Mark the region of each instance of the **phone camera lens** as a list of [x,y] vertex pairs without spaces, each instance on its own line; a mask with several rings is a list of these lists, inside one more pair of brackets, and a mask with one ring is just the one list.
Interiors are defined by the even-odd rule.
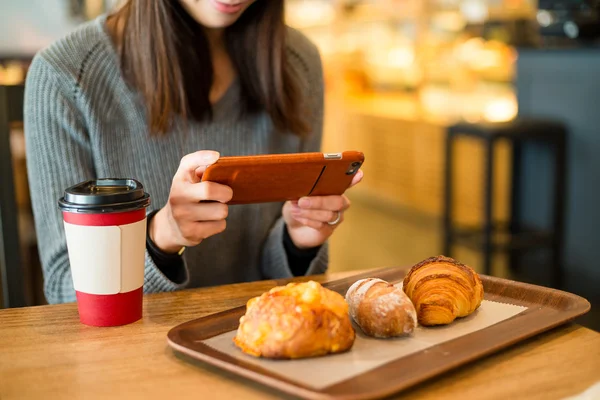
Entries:
[[362,164],[359,162],[354,162],[352,163],[351,163],[346,173],[347,175],[351,175],[355,173],[360,166]]

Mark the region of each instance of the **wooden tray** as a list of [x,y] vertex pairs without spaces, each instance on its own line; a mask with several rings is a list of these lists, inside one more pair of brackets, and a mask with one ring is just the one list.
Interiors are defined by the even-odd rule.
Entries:
[[[308,399],[370,399],[388,396],[437,375],[492,353],[569,321],[589,311],[590,305],[588,301],[573,294],[538,286],[481,275],[485,292],[485,299],[528,307],[525,311],[516,316],[481,330],[404,357],[337,384],[318,390],[295,382],[259,367],[216,350],[200,341],[237,329],[240,317],[245,313],[245,306],[240,307],[187,322],[171,329],[168,335],[168,343],[177,351],[252,380],[288,393]],[[392,282],[400,281],[406,273],[406,268],[386,268],[322,284],[327,288],[344,294],[352,283],[365,277],[376,277]],[[442,357],[441,354],[452,354],[452,357]]]

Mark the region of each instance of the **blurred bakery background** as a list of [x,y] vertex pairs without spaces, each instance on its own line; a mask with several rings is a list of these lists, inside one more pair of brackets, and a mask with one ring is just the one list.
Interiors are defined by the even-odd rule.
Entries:
[[[336,152],[353,148],[366,154],[364,182],[347,193],[354,204],[331,242],[330,270],[340,271],[413,264],[425,258],[445,253],[485,273],[568,290],[592,300],[592,312],[580,322],[600,330],[600,253],[600,156],[600,0],[286,0],[286,22],[309,36],[320,49],[325,69],[326,109],[323,151]],[[2,19],[0,26],[0,235],[1,307],[45,303],[28,191],[22,123],[22,87],[32,55],[81,23],[113,8],[118,0],[0,0]]]

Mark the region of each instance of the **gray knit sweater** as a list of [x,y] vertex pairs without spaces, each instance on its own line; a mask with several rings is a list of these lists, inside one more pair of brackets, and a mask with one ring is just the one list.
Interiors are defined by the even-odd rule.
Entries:
[[[192,124],[188,133],[175,131],[163,137],[150,137],[143,107],[139,97],[127,87],[120,71],[118,58],[106,30],[106,15],[80,26],[77,30],[37,54],[27,75],[25,107],[25,128],[30,189],[45,283],[45,294],[50,303],[75,301],[62,218],[57,203],[65,188],[88,179],[106,177],[130,177],[141,181],[151,196],[152,204],[148,212],[163,207],[168,198],[171,182],[183,155],[203,149],[218,150],[222,156],[319,151],[321,143],[323,106],[323,81],[321,63],[317,48],[299,32],[288,28],[287,49],[289,58],[301,79],[303,88],[315,116],[311,135],[303,140],[292,134],[276,134],[267,114],[252,115],[242,119],[232,118],[239,103],[239,86],[235,82],[214,107],[214,117],[211,122]],[[225,232],[207,239],[184,253],[186,276],[185,283],[178,284],[168,279],[146,253],[144,293],[258,280],[291,277],[283,242],[283,223],[280,203],[264,204],[231,206]],[[306,274],[323,273],[327,267],[327,247],[325,243],[311,264]]]

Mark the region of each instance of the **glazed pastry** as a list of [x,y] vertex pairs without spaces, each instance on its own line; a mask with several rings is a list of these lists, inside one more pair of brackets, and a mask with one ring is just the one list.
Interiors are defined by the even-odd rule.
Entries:
[[304,283],[291,283],[285,286],[278,286],[263,294],[248,301],[246,313],[241,319],[234,342],[245,353],[258,357],[281,359],[293,359],[326,355],[330,353],[339,353],[349,350],[354,343],[355,335],[348,313],[348,306],[342,295],[325,288],[317,282],[311,281]]
[[479,276],[473,269],[450,258],[442,256],[427,259],[412,267],[403,282],[403,289],[415,306],[419,323],[424,326],[443,325],[452,323],[458,317],[465,317],[474,312],[480,305],[483,299],[483,286]]
[[374,278],[358,280],[347,290],[346,297],[350,314],[353,319],[366,335],[381,338],[386,338],[406,335],[412,333],[417,323],[416,311],[411,301],[401,289],[383,280]]

